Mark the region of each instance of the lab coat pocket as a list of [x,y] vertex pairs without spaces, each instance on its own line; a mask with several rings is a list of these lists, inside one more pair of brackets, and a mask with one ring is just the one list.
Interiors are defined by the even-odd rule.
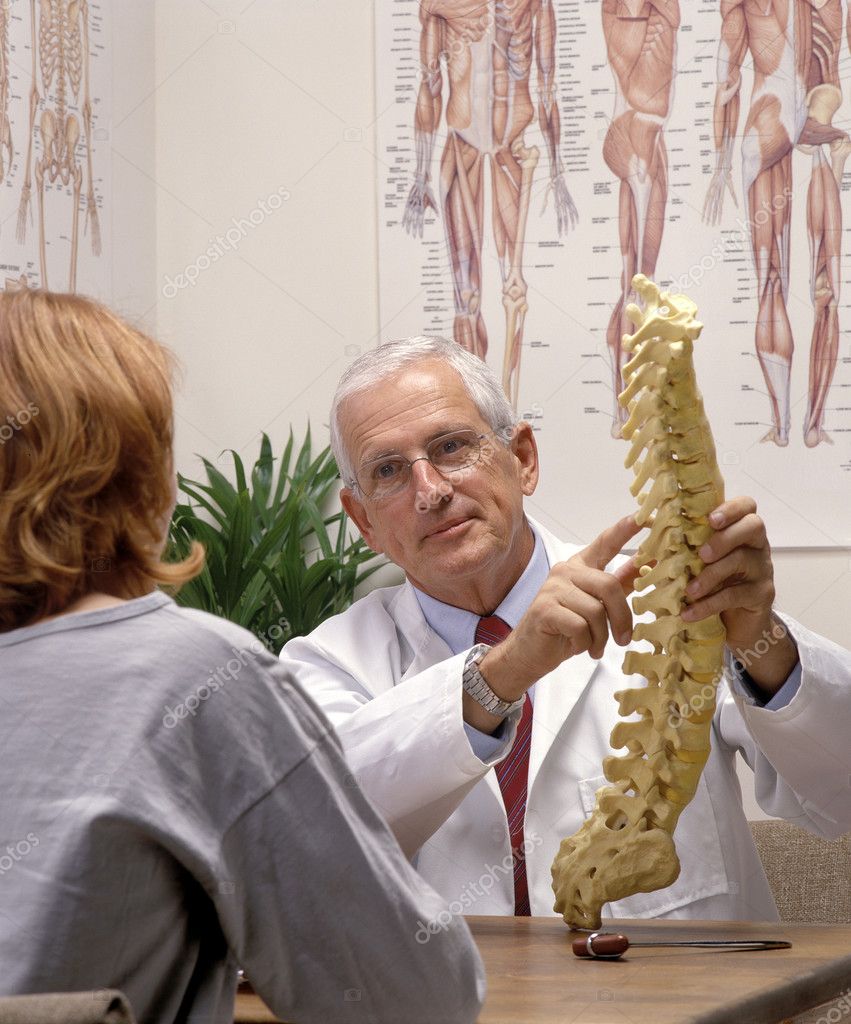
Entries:
[[[701,775],[695,796],[681,815],[674,834],[674,839],[681,866],[680,874],[674,883],[666,888],[649,893],[640,893],[609,904],[604,909],[604,916],[623,918],[659,916],[710,896],[729,893],[731,889],[726,873],[718,828],[705,777]],[[609,784],[603,775],[579,781],[580,797],[585,817],[589,817],[594,806],[596,790]]]

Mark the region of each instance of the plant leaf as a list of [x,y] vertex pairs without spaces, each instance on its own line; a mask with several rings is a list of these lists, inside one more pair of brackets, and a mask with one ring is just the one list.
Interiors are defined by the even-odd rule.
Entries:
[[275,653],[292,636],[308,633],[327,617],[345,609],[353,599],[355,589],[384,564],[359,538],[351,539],[345,510],[326,511],[340,474],[328,446],[313,457],[309,426],[297,453],[292,429],[277,467],[270,439],[262,433],[259,454],[247,478],[242,457],[230,448],[236,487],[210,461],[203,459],[207,483],[178,476],[179,490],[189,499],[175,507],[169,534],[169,557],[185,558],[193,541],[200,541],[207,551],[204,569],[175,595],[179,604],[221,614],[250,629]]

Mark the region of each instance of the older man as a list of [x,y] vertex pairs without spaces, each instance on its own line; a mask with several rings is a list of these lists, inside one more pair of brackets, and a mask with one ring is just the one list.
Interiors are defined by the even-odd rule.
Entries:
[[[624,685],[617,646],[629,644],[633,617],[626,599],[636,572],[629,559],[605,568],[640,530],[629,517],[606,529],[584,550],[562,543],[524,514],[524,497],[534,493],[540,466],[530,424],[517,423],[495,377],[483,363],[450,341],[421,338],[385,345],[360,357],[342,378],[332,409],[332,442],[345,484],[341,501],[372,549],[387,555],[406,572],[404,585],[375,591],[281,652],[286,664],[328,714],[340,734],[353,775],[371,796],[424,876],[459,911],[483,914],[551,914],[550,866],[561,839],[577,829],[591,810],[617,709],[612,693]],[[832,837],[851,827],[851,744],[851,656],[773,609],[772,565],[765,530],[752,498],[736,498],[721,505],[710,518],[715,532],[701,554],[708,566],[690,586],[689,621],[721,612],[731,652],[712,727],[712,751],[694,799],[682,816],[675,836],[683,868],[676,884],[657,892],[632,896],[608,907],[617,916],[772,919],[777,913],[744,817],[734,763],[737,749],[755,771],[757,797],[766,811]]]

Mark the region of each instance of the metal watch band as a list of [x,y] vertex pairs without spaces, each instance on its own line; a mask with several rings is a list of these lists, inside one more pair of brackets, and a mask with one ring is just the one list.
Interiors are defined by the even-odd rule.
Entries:
[[479,670],[479,663],[484,656],[492,648],[486,644],[478,644],[471,649],[467,656],[462,674],[462,685],[464,690],[480,705],[488,712],[496,716],[503,717],[518,709],[522,708],[527,695],[514,702],[506,701],[497,696],[490,687]]

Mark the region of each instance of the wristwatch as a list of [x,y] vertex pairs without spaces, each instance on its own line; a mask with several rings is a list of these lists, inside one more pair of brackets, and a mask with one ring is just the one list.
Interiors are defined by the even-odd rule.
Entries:
[[479,663],[491,647],[483,643],[475,646],[471,649],[466,658],[462,674],[462,685],[464,690],[489,713],[499,717],[504,717],[516,710],[522,708],[526,698],[526,694],[514,702],[506,701],[496,695],[482,675],[479,669]]

